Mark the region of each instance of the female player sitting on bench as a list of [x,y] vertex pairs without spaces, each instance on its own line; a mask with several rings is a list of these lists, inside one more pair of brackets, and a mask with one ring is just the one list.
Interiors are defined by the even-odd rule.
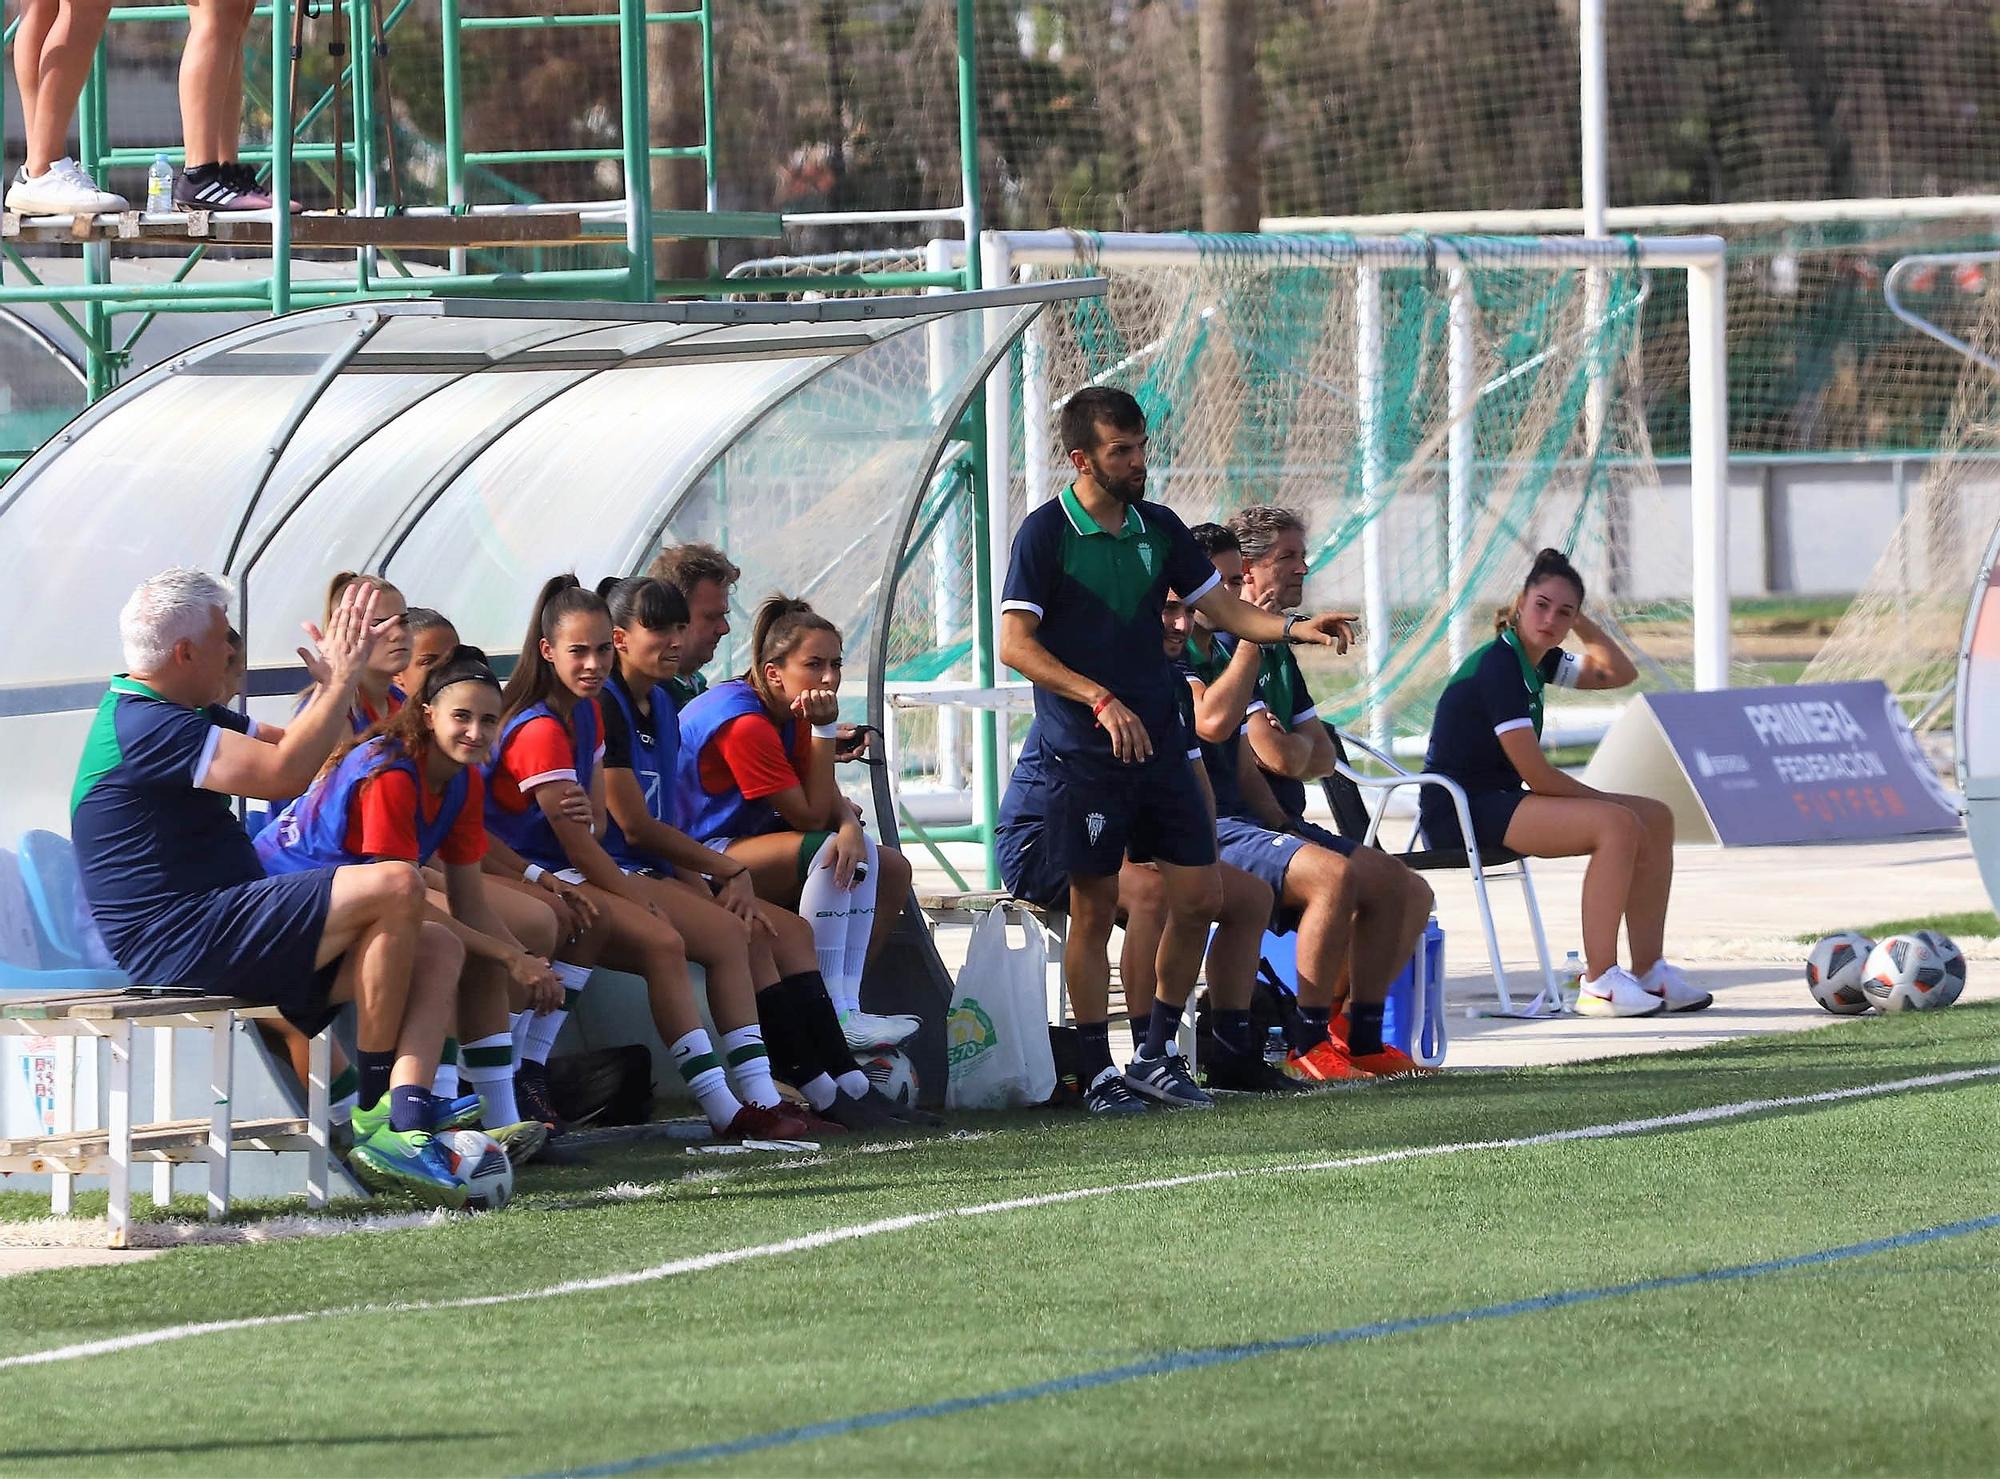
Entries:
[[869,1129],[931,1117],[897,1108],[874,1088],[848,1048],[818,965],[812,931],[797,914],[756,897],[746,864],[696,842],[678,827],[676,792],[680,741],[678,713],[664,684],[677,674],[690,611],[682,592],[663,580],[642,576],[600,582],[611,616],[618,663],[606,685],[604,785],[608,816],[604,850],[627,872],[662,880],[667,909],[694,903],[707,915],[719,904],[749,924],[748,959],[760,1019],[773,1062],[822,1116],[850,1129]]
[[775,594],[760,605],[753,620],[749,673],[715,685],[681,710],[681,801],[690,835],[748,864],[759,896],[798,910],[812,925],[820,968],[851,1047],[859,1049],[900,1042],[917,1028],[915,1018],[874,1016],[860,1010],[860,986],[866,962],[879,950],[909,894],[911,872],[902,854],[869,838],[834,780],[842,651],[839,630],[804,601]]
[[[326,603],[328,619],[346,588],[357,579],[368,579],[378,591],[377,625],[383,636],[362,678],[349,715],[354,734],[361,735],[376,724],[393,716],[406,702],[406,693],[395,681],[410,663],[411,643],[406,618],[407,602],[398,588],[377,576],[363,576],[351,570],[335,574],[329,585]],[[301,692],[295,709],[302,709],[316,691],[317,683]]]
[[[599,697],[616,663],[611,620],[604,601],[567,574],[547,581],[538,598],[518,665],[503,694],[501,729],[485,795],[487,827],[524,859],[531,882],[546,870],[577,886],[601,915],[601,962],[645,978],[653,1019],[673,1061],[717,1132],[758,1138],[790,1139],[834,1127],[783,1105],[774,1085],[753,998],[745,923],[687,890],[669,891],[656,881],[627,874],[604,849],[603,720]],[[690,956],[705,964],[710,1013],[722,1036],[719,1057],[696,1009],[687,963]],[[562,799],[573,783],[589,796],[593,821],[587,824],[568,815]]]
[[[1455,779],[1466,791],[1471,821],[1480,843],[1535,857],[1589,856],[1581,898],[1586,967],[1576,1010],[1582,1015],[1608,1017],[1700,1010],[1712,1002],[1662,956],[1673,869],[1673,822],[1669,808],[1654,799],[1600,792],[1553,767],[1542,752],[1543,690],[1548,685],[1590,690],[1624,687],[1637,679],[1636,667],[1615,641],[1582,613],[1584,582],[1562,552],[1544,548],[1536,557],[1518,598],[1498,613],[1496,639],[1469,656],[1454,674],[1438,701],[1425,769]],[[1466,847],[1450,798],[1440,788],[1425,787],[1419,802],[1423,830],[1430,847]],[[1619,967],[1617,949],[1620,920],[1626,925],[1632,970]],[[1583,642],[1583,653],[1566,652],[1561,645],[1573,631]]]
[[[428,675],[418,697],[357,741],[338,747],[306,794],[290,804],[255,840],[259,858],[271,875],[383,860],[442,866],[446,910],[433,905],[428,916],[447,926],[466,948],[457,1020],[464,1043],[464,1074],[477,1093],[453,1109],[457,1123],[482,1122],[518,1164],[543,1147],[548,1128],[538,1120],[523,1121],[515,1100],[510,995],[530,1011],[546,1013],[562,1002],[563,986],[545,958],[527,950],[503,920],[484,886],[483,762],[498,730],[501,684],[478,649],[461,647]],[[544,916],[541,946],[554,936],[554,915],[531,900],[522,900]]]

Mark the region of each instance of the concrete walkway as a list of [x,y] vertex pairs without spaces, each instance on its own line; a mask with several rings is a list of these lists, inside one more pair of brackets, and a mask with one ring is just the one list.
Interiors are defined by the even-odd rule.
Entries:
[[[1451,1068],[1494,1068],[1567,1062],[1700,1046],[1725,1039],[1811,1029],[1835,1020],[1813,1002],[1803,983],[1804,947],[1795,938],[1926,914],[1991,909],[1967,844],[1961,835],[1873,844],[1756,849],[1680,848],[1669,932],[1669,956],[1717,999],[1704,1013],[1615,1021],[1566,1017],[1527,1021],[1467,1016],[1470,1011],[1497,1006],[1468,874],[1428,874],[1438,898],[1437,916],[1446,933],[1446,980]],[[1551,860],[1534,864],[1533,872],[1553,961],[1580,947],[1579,904],[1584,860]],[[1532,936],[1517,885],[1497,881],[1490,885],[1503,960],[1516,1001],[1525,1002],[1538,988]],[[1970,966],[1965,1000],[2000,999],[2000,941],[1963,940]],[[941,926],[936,936],[941,955],[954,971],[964,958],[969,925]],[[949,880],[924,853],[916,852],[919,891],[949,889]],[[976,849],[953,847],[952,862],[970,879],[979,863]]]

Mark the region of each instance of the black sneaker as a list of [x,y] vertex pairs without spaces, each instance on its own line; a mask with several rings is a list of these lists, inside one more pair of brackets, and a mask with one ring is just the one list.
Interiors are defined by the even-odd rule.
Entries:
[[1157,1057],[1135,1056],[1125,1069],[1123,1075],[1126,1087],[1136,1094],[1156,1101],[1169,1108],[1205,1109],[1214,1107],[1214,1100],[1195,1083],[1186,1058],[1171,1048]]
[[270,209],[272,198],[258,187],[254,173],[246,166],[233,162],[198,166],[176,174],[173,195],[175,209],[220,212]]
[[1115,1066],[1104,1069],[1090,1082],[1083,1095],[1084,1108],[1090,1113],[1097,1115],[1138,1115],[1147,1112],[1147,1104],[1129,1088],[1123,1076]]
[[540,1121],[550,1126],[551,1138],[565,1134],[570,1126],[557,1112],[549,1095],[546,1064],[524,1061],[518,1066],[515,1078],[516,1103],[524,1119]]
[[896,1122],[913,1127],[934,1128],[942,1127],[945,1123],[944,1118],[913,1103],[900,1103],[892,1100],[872,1085],[864,1100]]
[[868,1133],[901,1127],[903,1122],[866,1098],[857,1098],[842,1091],[830,1107],[814,1111],[822,1117],[855,1133]]
[[1310,1086],[1288,1076],[1257,1053],[1237,1054],[1218,1048],[1204,1062],[1204,1074],[1207,1088],[1214,1091],[1266,1094],[1293,1094],[1307,1092]]

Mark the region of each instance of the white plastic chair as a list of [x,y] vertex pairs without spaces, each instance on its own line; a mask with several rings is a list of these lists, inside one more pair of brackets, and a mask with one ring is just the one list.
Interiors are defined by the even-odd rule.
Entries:
[[[1476,1011],[1472,1014],[1531,1018],[1557,1015],[1570,1009],[1554,973],[1528,859],[1501,846],[1481,843],[1475,834],[1464,790],[1459,784],[1442,774],[1408,771],[1380,749],[1328,726],[1336,748],[1336,776],[1327,778],[1328,800],[1338,818],[1342,810],[1336,791],[1336,778],[1355,788],[1354,798],[1369,814],[1362,843],[1374,844],[1391,794],[1400,789],[1434,787],[1448,794],[1468,846],[1464,848],[1418,848],[1413,845],[1422,834],[1420,822],[1412,832],[1411,846],[1397,856],[1407,865],[1420,871],[1462,868],[1470,873],[1499,1002],[1499,1011],[1489,1014]],[[1508,986],[1489,899],[1488,882],[1497,879],[1520,882],[1541,969],[1542,989],[1524,1006],[1516,1006]],[[1349,749],[1362,753],[1390,772],[1387,776],[1365,776],[1354,769],[1348,759]],[[1370,807],[1361,792],[1376,792],[1380,799]]]

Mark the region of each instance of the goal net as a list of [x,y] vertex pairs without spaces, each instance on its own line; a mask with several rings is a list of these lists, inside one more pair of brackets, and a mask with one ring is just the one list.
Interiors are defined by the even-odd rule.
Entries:
[[[1535,239],[1415,238],[1384,244],[1337,237],[1170,236],[1144,252],[1101,250],[1097,238],[1078,235],[1070,262],[1031,253],[1030,273],[1102,273],[1109,292],[1046,315],[1013,359],[1012,518],[1068,481],[1054,422],[1063,399],[1083,384],[1111,383],[1132,391],[1150,416],[1149,492],[1192,522],[1223,519],[1248,503],[1276,503],[1299,511],[1309,527],[1309,603],[1362,613],[1365,651],[1347,660],[1320,654],[1310,678],[1326,717],[1419,750],[1437,694],[1463,654],[1491,636],[1494,608],[1511,599],[1536,549],[1549,544],[1568,551],[1589,583],[1591,604],[1638,654],[1648,686],[1684,686],[1691,680],[1691,548],[1686,475],[1664,482],[1648,441],[1640,325],[1652,282],[1633,241],[1589,271]],[[1554,713],[1551,729],[1594,738],[1604,719],[1570,709]]]

